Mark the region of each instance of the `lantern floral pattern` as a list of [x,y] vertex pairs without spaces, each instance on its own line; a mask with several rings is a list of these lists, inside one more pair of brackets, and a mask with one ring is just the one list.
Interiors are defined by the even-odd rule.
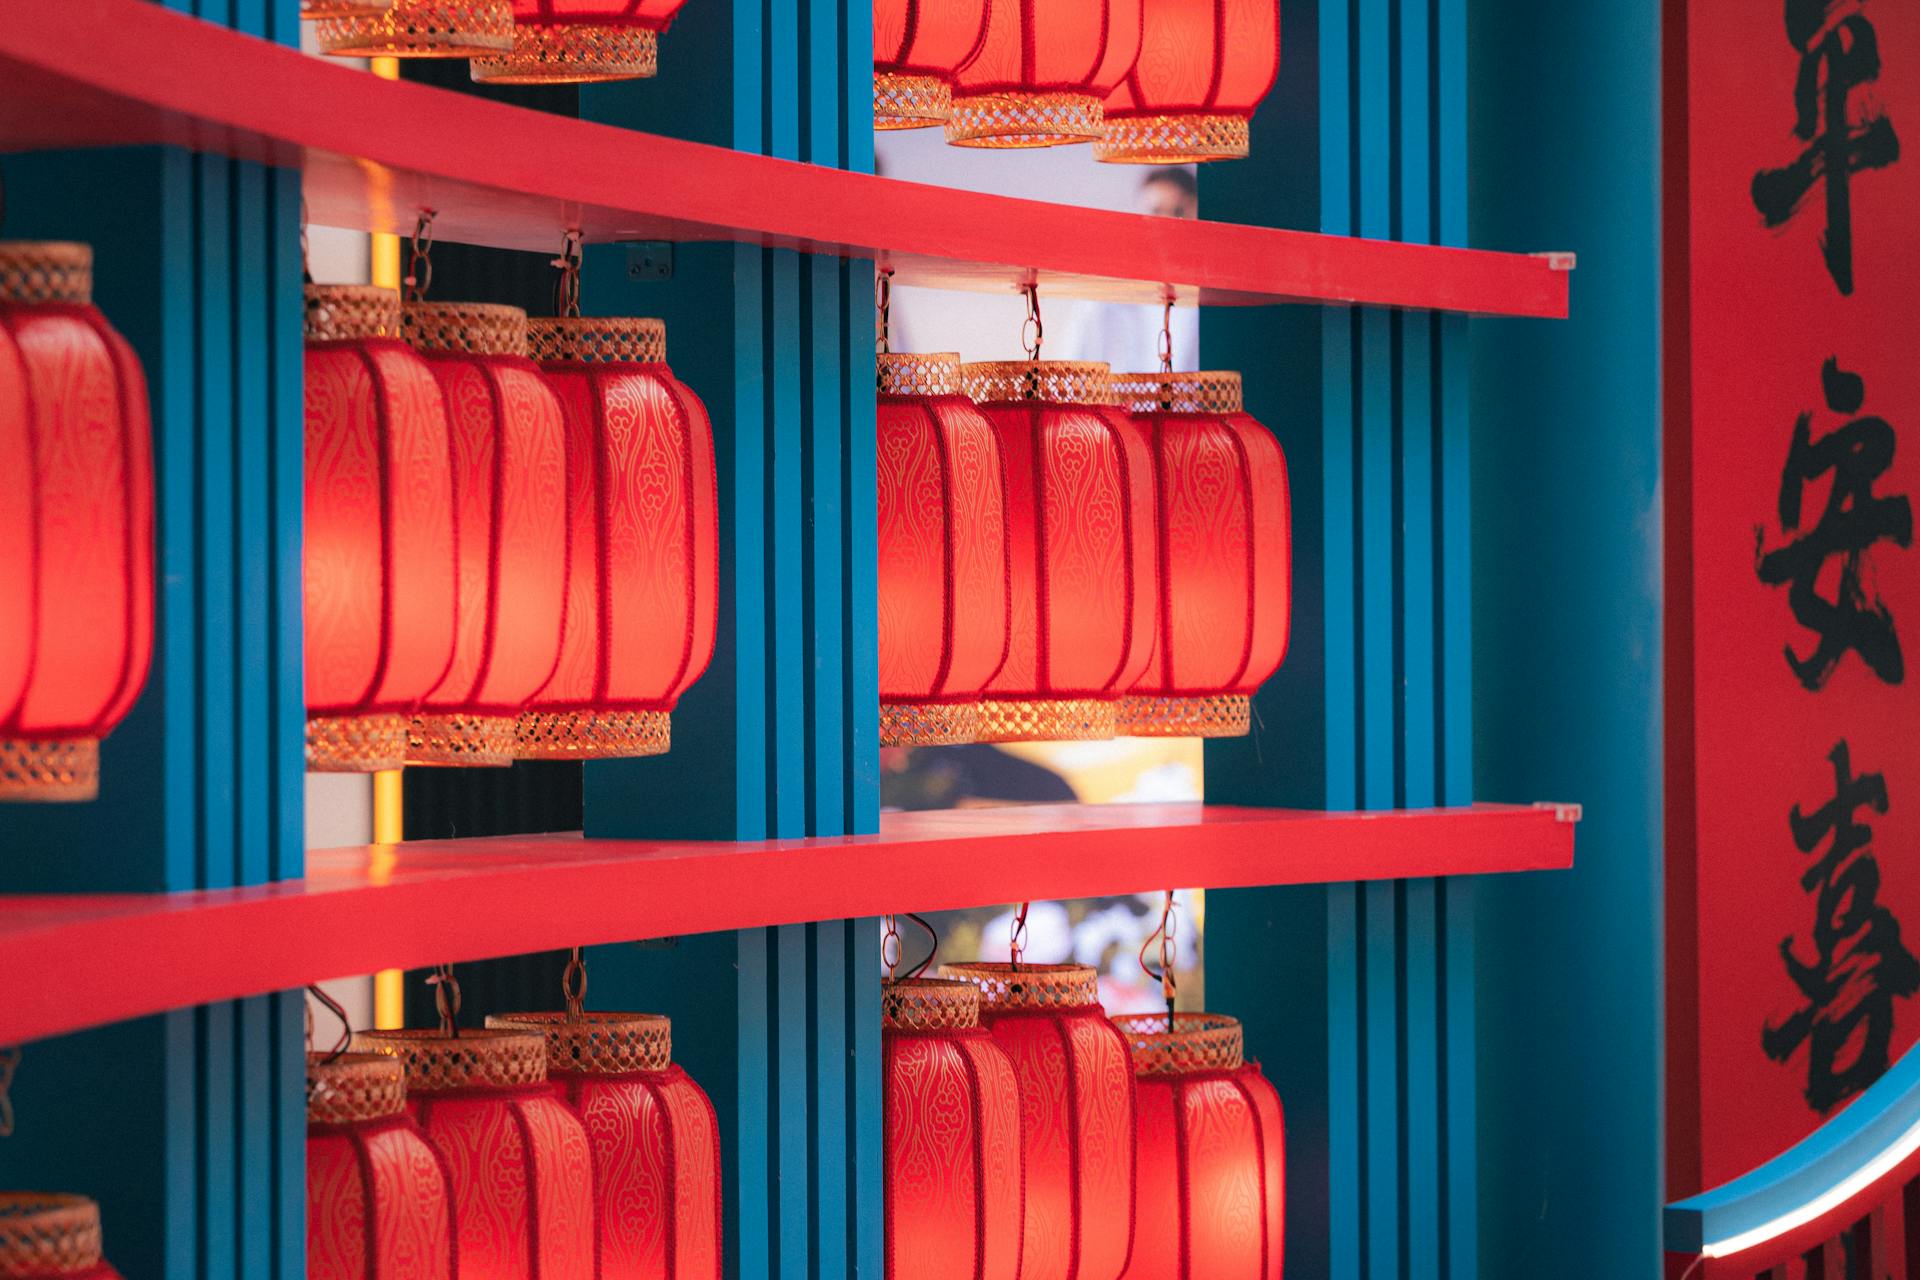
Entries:
[[1092,141],[1102,136],[1104,101],[1133,66],[1141,50],[1143,0],[1026,0],[991,4],[987,32],[978,52],[959,72],[946,140],[957,145],[997,148],[1045,146]]
[[1279,0],[1143,0],[1143,35],[1139,59],[1105,99],[1103,136],[1095,143],[1095,157],[1102,161],[1165,165],[1203,162],[1244,157],[1250,152],[1250,118],[1274,85],[1281,59]]

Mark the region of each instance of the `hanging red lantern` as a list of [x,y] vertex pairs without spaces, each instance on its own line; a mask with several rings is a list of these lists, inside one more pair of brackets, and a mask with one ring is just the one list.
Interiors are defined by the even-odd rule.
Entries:
[[120,1280],[120,1274],[103,1259],[99,1206],[90,1199],[73,1195],[21,1192],[0,1193],[0,1275],[13,1280],[38,1280],[57,1277],[61,1280]]
[[1122,1015],[1113,1019],[1131,1048],[1137,1087],[1139,1163],[1134,1251],[1128,1275],[1136,1280],[1281,1280],[1284,1236],[1284,1125],[1280,1098],[1257,1064],[1244,1061],[1240,1023],[1229,1016],[1178,1013]]
[[1120,707],[1120,733],[1138,736],[1238,736],[1250,732],[1251,696],[1279,667],[1286,653],[1290,624],[1291,564],[1289,490],[1285,459],[1273,434],[1244,411],[1238,373],[1203,372],[1115,375],[1115,389],[1147,443],[1156,473],[1158,572],[1156,648],[1147,671]]
[[354,1033],[352,1049],[399,1058],[406,1066],[408,1105],[422,1132],[446,1163],[453,1195],[459,1280],[594,1280],[594,1224],[592,1152],[580,1120],[559,1100],[547,1078],[545,1042],[538,1034],[485,1030],[451,1031],[398,1030]]
[[407,1112],[405,1067],[397,1059],[382,1055],[309,1053],[307,1064],[307,1280],[455,1280],[453,1201],[448,1167]]
[[564,643],[555,673],[519,719],[517,753],[521,758],[577,759],[660,754],[670,745],[670,714],[680,697],[709,666],[716,634],[718,591],[718,515],[712,428],[703,403],[665,364],[665,329],[658,320],[563,317],[530,321],[530,343],[562,410],[566,438],[570,543]]
[[489,1017],[489,1027],[544,1035],[550,1078],[584,1124],[594,1162],[599,1280],[718,1280],[722,1273],[723,1223],[721,1208],[720,1145],[716,1113],[707,1094],[671,1061],[671,1021],[659,1015],[581,1012],[520,1014]]
[[1011,588],[1003,467],[994,429],[969,400],[959,395],[959,356],[882,354],[878,357],[877,460],[879,486],[878,599],[880,739],[887,746],[972,742],[979,732],[981,693],[1001,668],[1008,654]]
[[1004,464],[1011,594],[1010,643],[1007,657],[981,703],[978,740],[989,742],[1112,738],[1116,733],[1118,701],[1145,672],[1152,654],[1156,570],[1153,554],[1152,462],[1141,434],[1110,402],[1107,365],[1089,362],[1031,361],[964,365],[962,385],[995,430]]
[[1097,971],[1090,966],[980,963],[941,966],[942,976],[972,983],[980,991],[980,1020],[1011,1059],[1019,1088],[1026,1196],[1020,1280],[1120,1280],[1131,1250],[1134,1185],[1134,1089],[1127,1045],[1098,1002]]
[[958,71],[972,60],[986,37],[990,0],[947,0],[935,5],[916,0],[874,0],[872,14],[874,37],[874,128],[885,130],[916,128],[945,123],[951,116],[953,87]]
[[979,990],[968,982],[905,977],[885,984],[882,999],[883,1118],[886,1276],[893,1280],[1024,1280],[1021,1261],[1023,1192],[1020,1096],[1010,1058],[979,1025]]
[[510,84],[593,83],[655,76],[659,34],[667,30],[685,0],[512,0],[514,27],[512,49],[506,54],[475,58],[470,67],[476,82]]
[[1061,0],[1010,2],[992,3],[986,34],[976,54],[959,72],[946,140],[957,145],[999,148],[1044,146],[1092,141],[1102,136],[1103,102],[1134,64],[1141,48],[1142,0]]
[[465,58],[509,53],[514,46],[513,9],[511,0],[390,0],[390,4],[371,8],[354,2],[350,10],[329,1],[327,13],[314,13],[317,45],[324,54],[346,57]]
[[509,763],[517,750],[517,716],[552,678],[559,659],[564,625],[568,555],[566,448],[559,402],[527,354],[527,317],[521,309],[497,305],[408,301],[402,310],[405,337],[432,369],[447,403],[455,508],[458,607],[454,659],[445,677],[421,705],[412,722],[407,760],[418,764],[497,765]]
[[154,584],[153,471],[150,411],[145,375],[132,349],[91,304],[92,252],[85,244],[0,242],[0,476],[0,679],[0,800],[90,801],[99,791],[99,743],[129,711],[146,681],[153,645]]
[[1095,144],[1095,157],[1101,161],[1169,165],[1245,157],[1250,151],[1250,119],[1275,82],[1280,60],[1279,0],[1143,0],[1143,38],[1138,61],[1106,98],[1104,135]]
[[304,583],[308,769],[358,773],[397,767],[404,761],[411,712],[443,679],[452,658],[456,607],[452,478],[445,410],[434,372],[399,338],[401,305],[398,292],[370,287],[328,285],[306,289]]

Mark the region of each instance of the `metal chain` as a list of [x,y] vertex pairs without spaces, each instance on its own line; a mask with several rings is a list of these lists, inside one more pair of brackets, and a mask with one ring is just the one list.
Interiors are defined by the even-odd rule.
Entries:
[[575,946],[572,950],[570,959],[563,974],[562,984],[567,1020],[574,1022],[580,1021],[584,1015],[584,1000],[587,989],[587,976],[582,947]]
[[554,310],[556,317],[580,317],[580,282],[584,237],[578,228],[568,230],[565,234],[560,255],[550,262],[558,271],[554,293]]
[[1030,902],[1022,902],[1017,907],[1013,918],[1009,939],[1011,966],[1017,971],[1025,954],[1027,935],[1027,919],[1030,906]]
[[18,1047],[0,1048],[0,1137],[12,1136],[15,1128],[15,1112],[9,1095],[15,1073],[22,1059],[22,1050]]
[[896,972],[902,958],[902,943],[897,928],[896,917],[892,914],[888,914],[883,917],[882,957],[886,970],[886,982],[891,983],[895,980]]
[[461,992],[451,964],[444,964],[437,967],[434,973],[427,978],[427,984],[434,987],[435,1005],[440,1018],[440,1034],[457,1038],[460,1033],[456,1020],[461,1007]]
[[[318,985],[309,985],[306,990],[313,998],[330,1012],[341,1023],[341,1034],[324,1061],[332,1063],[345,1054],[350,1045],[352,1035],[351,1020],[344,1006]],[[312,1051],[314,1024],[311,1004],[306,1004],[307,1048]]]
[[1171,331],[1171,322],[1174,305],[1173,297],[1169,294],[1163,301],[1163,321],[1158,337],[1157,353],[1160,361],[1160,371],[1164,376],[1173,372],[1173,343]]
[[307,200],[302,196],[300,211],[299,239],[303,273],[303,283],[310,285],[314,283],[311,267],[309,233],[309,213]]
[[[1176,934],[1176,899],[1174,890],[1168,889],[1166,893],[1161,917],[1158,926],[1143,942],[1139,955],[1140,966],[1146,976],[1159,982],[1166,1005],[1169,1031],[1173,1026],[1177,995],[1176,961],[1177,957]],[[1147,960],[1147,953],[1157,939],[1159,944],[1160,971],[1157,975]]]
[[406,300],[413,302],[423,301],[431,285],[432,275],[431,251],[433,243],[433,225],[438,211],[424,207],[419,213],[410,245],[410,254],[407,274],[404,279]]
[[890,354],[890,311],[892,268],[882,268],[877,271],[875,279],[876,335],[876,352],[881,355]]
[[1022,328],[1022,343],[1026,350],[1029,361],[1039,361],[1042,348],[1044,332],[1039,299],[1037,282],[1029,282],[1021,287],[1026,300],[1026,316]]

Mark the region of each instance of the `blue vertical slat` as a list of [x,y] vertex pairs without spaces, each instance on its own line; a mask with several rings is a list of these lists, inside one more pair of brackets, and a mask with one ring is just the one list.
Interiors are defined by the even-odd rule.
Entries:
[[[273,217],[267,196],[265,171],[256,165],[234,163],[230,170],[235,223],[258,228],[258,233],[234,237],[229,254],[232,264],[230,307],[234,332],[249,348],[235,363],[231,392],[235,486],[231,497],[234,535],[234,607],[231,628],[234,702],[233,805],[230,823],[235,835],[235,875],[237,884],[258,884],[269,878],[274,833],[272,784],[278,761],[268,746],[272,733],[271,651],[281,637],[275,625],[268,565],[285,550],[275,541],[271,518],[274,434],[269,399],[274,344],[270,320],[275,301],[266,289]],[[264,5],[255,0],[243,6],[256,34],[264,24]]]
[[306,1177],[306,1128],[304,1035],[305,993],[297,990],[274,995],[273,1066],[275,1078],[283,1083],[273,1092],[274,1147],[278,1173],[274,1181],[276,1234],[273,1267],[278,1280],[302,1280],[306,1275],[305,1189]]
[[810,730],[812,741],[809,787],[813,816],[808,828],[812,834],[842,834],[847,829],[846,672],[847,635],[843,549],[852,505],[843,487],[845,481],[840,423],[845,391],[841,373],[842,263],[822,255],[807,260],[809,317],[812,340],[807,469],[812,508],[808,514],[809,570],[807,584],[811,617],[808,668]]
[[1327,888],[1328,1035],[1329,1191],[1329,1274],[1332,1280],[1360,1280],[1364,1198],[1359,1127],[1361,1084],[1358,1072],[1361,1059],[1361,888],[1354,885],[1334,885]]
[[1369,1280],[1392,1280],[1400,1274],[1401,1211],[1400,1188],[1400,1118],[1402,1075],[1396,901],[1401,887],[1393,882],[1373,882],[1358,887],[1361,903],[1361,982],[1364,987],[1364,1046],[1362,1056],[1364,1113],[1366,1274]]
[[777,950],[777,979],[768,996],[775,1006],[777,1034],[772,1049],[778,1120],[766,1131],[776,1168],[774,1211],[778,1238],[778,1260],[773,1273],[783,1280],[805,1280],[812,1243],[810,1194],[814,1176],[809,1126],[813,1110],[810,1075],[811,925],[783,925],[771,931]]
[[1435,980],[1445,925],[1438,915],[1438,881],[1418,878],[1404,884],[1404,980],[1406,1132],[1404,1136],[1406,1197],[1406,1238],[1404,1245],[1408,1280],[1440,1280],[1445,1265],[1441,1247],[1441,1199],[1449,1170],[1445,1169],[1441,1135],[1441,1035],[1446,1010]]
[[765,584],[767,572],[767,450],[771,447],[766,428],[766,386],[761,354],[765,253],[754,246],[735,246],[735,357],[734,416],[726,446],[732,454],[733,610],[735,637],[736,756],[735,839],[762,839],[768,832],[771,818],[765,781],[772,758],[771,721],[767,684],[769,664],[766,642],[769,621]]
[[1358,698],[1355,527],[1354,341],[1355,312],[1330,307],[1323,318],[1323,495],[1326,695],[1325,728],[1328,808],[1338,810],[1357,808],[1360,796],[1356,763],[1358,740],[1356,713]]
[[234,885],[237,867],[234,815],[235,626],[239,608],[232,571],[235,555],[234,498],[234,332],[231,307],[234,288],[230,254],[232,235],[231,162],[218,156],[195,157],[197,209],[195,232],[196,280],[200,342],[195,401],[200,435],[198,486],[193,499],[197,514],[196,623],[200,684],[196,712],[199,812],[196,823],[201,839],[200,887],[223,888]]
[[236,1255],[236,1210],[241,1206],[237,1196],[236,1036],[235,1007],[231,1004],[214,1004],[199,1009],[199,1051],[197,1205],[200,1227],[197,1280],[234,1280]]
[[737,1164],[738,1280],[774,1280],[775,1207],[772,1196],[772,1053],[769,949],[774,941],[769,930],[746,930],[738,935],[736,1055],[738,1062],[736,1141],[731,1156]]
[[[302,311],[290,304],[301,296],[302,264],[299,245],[300,173],[288,169],[268,171],[274,238],[269,267],[275,298],[287,300],[269,313],[272,338],[270,369],[271,508],[268,516],[278,552],[267,561],[273,642],[269,647],[272,699],[269,721],[271,737],[277,746],[273,771],[273,879],[298,878],[304,874],[304,725],[305,719],[302,575],[304,428]],[[275,12],[277,34],[292,30],[298,21],[295,0],[281,0]]]
[[763,338],[769,370],[767,430],[767,629],[764,642],[771,654],[768,749],[773,767],[768,779],[772,835],[795,836],[806,834],[808,787],[806,767],[806,665],[809,654],[805,628],[803,465],[804,404],[801,393],[801,361],[811,358],[803,348],[798,255],[789,250],[767,250],[770,312]]
[[[184,1009],[159,1016],[164,1087],[158,1123],[165,1149],[165,1221],[151,1225],[164,1237],[165,1280],[197,1280],[200,1236],[200,1189],[196,1156],[200,1143],[199,1117],[201,1078],[207,1069],[199,1051],[198,1012]],[[109,1206],[103,1205],[103,1233],[111,1230],[105,1217]]]
[[849,988],[863,980],[873,986],[872,974],[848,969],[848,933],[862,922],[827,922],[811,926],[813,1007],[808,1048],[811,1060],[809,1160],[813,1186],[809,1231],[813,1239],[811,1271],[798,1273],[822,1278],[852,1275],[852,1242],[849,1227],[849,1110],[844,1106],[848,1083],[847,1025]]
[[[873,360],[867,336],[872,327],[872,266],[864,262],[845,263],[843,292],[850,321],[844,332],[846,414],[843,421],[846,510],[845,556],[846,572],[846,724],[848,795],[848,830],[856,835],[878,832],[880,801],[879,776],[877,619],[873,603],[877,597],[877,511],[876,390],[872,374]],[[861,100],[870,121],[871,93],[861,75]],[[868,168],[871,164],[870,128],[858,118],[853,126],[868,129]],[[870,10],[854,5],[864,16],[870,25]]]
[[237,1272],[242,1280],[267,1280],[272,1274],[274,1236],[268,1214],[261,1211],[275,1203],[274,1113],[277,1095],[285,1091],[274,1070],[276,996],[253,997],[235,1003],[237,1097],[235,1111],[237,1164],[233,1198],[248,1220],[237,1249]]
[[149,373],[157,391],[155,404],[158,565],[156,625],[157,654],[153,672],[166,705],[162,752],[165,866],[165,890],[200,888],[199,835],[200,737],[192,708],[200,706],[201,679],[197,597],[199,583],[196,496],[198,490],[197,339],[195,212],[196,161],[189,153],[168,148],[159,155],[163,253],[154,290],[158,293],[160,362]]
[[846,971],[849,994],[844,1037],[849,1063],[846,1111],[850,1142],[847,1158],[849,1186],[849,1234],[854,1266],[849,1274],[862,1280],[879,1280],[883,1271],[884,1188],[882,1179],[883,1141],[880,1100],[882,1095],[880,1041],[881,1013],[880,984],[873,979],[880,971],[880,930],[876,919],[849,921]]

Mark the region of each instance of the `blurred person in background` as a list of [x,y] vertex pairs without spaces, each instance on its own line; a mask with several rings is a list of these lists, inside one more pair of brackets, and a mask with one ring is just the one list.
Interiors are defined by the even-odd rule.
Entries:
[[[1057,349],[1050,342],[1044,354],[1050,358],[1107,362],[1115,372],[1151,372],[1160,369],[1160,336],[1163,320],[1163,305],[1151,303],[1083,303],[1074,308]],[[1198,216],[1197,180],[1191,165],[1149,169],[1141,178],[1136,197],[1136,210],[1147,215],[1192,219]],[[1190,372],[1199,368],[1199,311],[1195,306],[1175,307],[1171,319],[1173,369]]]

